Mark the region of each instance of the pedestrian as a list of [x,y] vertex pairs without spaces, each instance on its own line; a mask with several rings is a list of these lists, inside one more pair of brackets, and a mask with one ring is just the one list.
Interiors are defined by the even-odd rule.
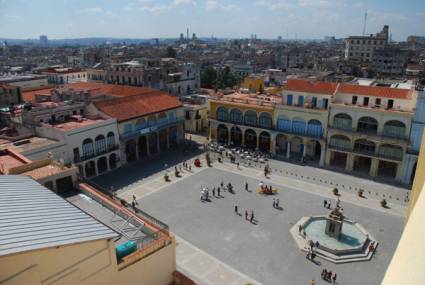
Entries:
[[336,283],[337,275],[335,272],[334,275],[332,278],[333,283]]
[[212,193],[215,198],[215,187],[213,187],[212,192]]
[[326,279],[327,274],[327,270],[325,268],[324,270],[323,268],[322,273],[321,275],[322,279]]
[[276,208],[279,208],[279,198],[277,198],[276,201]]
[[276,202],[274,197],[273,200],[273,208],[276,208]]
[[250,222],[253,223],[254,219],[254,212],[252,209],[251,212]]
[[323,203],[323,205],[326,209],[327,205],[327,200],[324,200]]
[[209,190],[206,190],[206,201],[209,201]]
[[320,245],[318,241],[315,242],[315,246],[317,249]]
[[133,201],[136,201],[136,196],[134,194],[132,195]]
[[225,182],[221,181],[220,185],[223,189],[224,185],[224,183]]
[[136,205],[134,199],[132,202],[132,207],[134,210]]
[[245,220],[248,220],[248,212],[249,211],[245,210]]
[[329,209],[331,208],[331,204],[330,201],[328,201],[327,206],[328,210]]
[[237,169],[239,169],[239,167],[240,163],[238,161],[237,163]]
[[332,277],[332,271],[329,271],[327,275],[327,276],[326,280],[330,282]]
[[245,190],[248,191],[248,183],[246,181],[245,186]]
[[220,192],[221,190],[219,186],[217,189],[218,193],[218,197],[221,197]]
[[189,171],[191,171],[191,165],[189,165]]
[[234,209],[235,213],[238,214],[238,206],[236,205],[235,204]]

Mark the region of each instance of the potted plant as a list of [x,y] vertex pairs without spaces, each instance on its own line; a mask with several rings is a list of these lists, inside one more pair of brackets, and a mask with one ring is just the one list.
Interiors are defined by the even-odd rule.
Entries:
[[380,202],[381,206],[384,208],[388,207],[387,206],[387,201],[384,199],[383,198]]
[[358,194],[359,197],[363,197],[364,191],[363,189],[359,189],[357,194]]
[[333,188],[333,190],[332,191],[335,196],[338,196],[339,194],[339,190],[337,188]]

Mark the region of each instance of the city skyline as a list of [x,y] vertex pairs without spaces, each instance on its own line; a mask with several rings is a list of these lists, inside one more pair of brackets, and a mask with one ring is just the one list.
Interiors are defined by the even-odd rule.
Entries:
[[238,0],[145,0],[107,1],[74,1],[62,0],[56,1],[0,0],[0,37],[22,39],[37,38],[41,35],[46,35],[51,39],[98,37],[139,38],[176,38],[182,33],[186,34],[186,28],[190,27],[190,34],[196,33],[198,37],[208,37],[213,36],[225,38],[246,38],[253,34],[257,34],[259,38],[276,38],[281,35],[283,39],[318,39],[328,36],[343,38],[349,35],[361,35],[363,28],[365,10],[368,14],[366,34],[376,33],[387,23],[394,40],[405,40],[408,35],[425,35],[425,2],[411,0],[400,3],[395,0],[386,1],[384,8],[379,0],[360,1],[310,0],[285,1],[259,0],[242,1]]

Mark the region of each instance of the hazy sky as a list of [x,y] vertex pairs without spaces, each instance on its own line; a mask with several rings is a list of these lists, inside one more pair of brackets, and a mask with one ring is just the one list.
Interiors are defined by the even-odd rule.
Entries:
[[425,35],[425,0],[219,0],[15,0],[0,0],[0,37],[17,38],[35,38],[45,33],[49,38],[106,37],[128,37],[135,38],[178,37],[181,32],[186,33],[186,27],[199,36],[234,37],[248,37],[252,34],[257,34],[259,38],[275,38],[280,35],[284,38],[322,38],[327,35],[340,37],[362,34],[364,13],[368,10],[367,33],[374,33],[381,29],[384,24],[389,24],[394,40],[404,40],[407,35]]

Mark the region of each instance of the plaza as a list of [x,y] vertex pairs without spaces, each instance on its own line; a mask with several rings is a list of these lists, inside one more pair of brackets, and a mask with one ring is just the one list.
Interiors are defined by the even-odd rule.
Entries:
[[[300,251],[290,234],[289,230],[301,217],[311,215],[325,215],[330,211],[323,207],[323,199],[330,200],[334,205],[336,197],[332,195],[330,185],[323,185],[325,180],[333,180],[322,173],[310,172],[320,175],[321,180],[305,182],[285,176],[285,170],[281,175],[279,169],[266,180],[260,169],[244,167],[238,169],[229,163],[215,163],[211,169],[205,167],[191,171],[183,171],[183,178],[172,177],[172,181],[168,183],[163,181],[162,172],[143,178],[144,169],[150,169],[149,163],[144,165],[131,165],[124,171],[145,179],[137,180],[134,176],[130,185],[123,188],[125,179],[119,169],[98,180],[105,186],[119,179],[119,185],[115,185],[120,197],[130,200],[133,194],[137,197],[140,208],[168,224],[177,237],[210,255],[224,264],[262,284],[307,284],[309,280],[315,279],[317,284],[328,284],[319,277],[323,268],[337,273],[340,284],[379,284],[392,257],[402,232],[403,224],[404,201],[400,199],[391,201],[390,209],[384,209],[379,206],[379,201],[373,197],[362,200],[356,196],[354,190],[341,189],[341,201],[345,213],[354,220],[360,222],[380,242],[377,250],[370,261],[340,264],[335,264],[319,258],[315,263],[306,259],[304,252]],[[236,194],[221,191],[222,198],[212,197],[210,202],[200,202],[200,190],[202,186],[217,187],[221,181],[233,184]],[[279,194],[272,196],[263,196],[256,192],[260,181],[279,189]],[[244,210],[255,213],[255,225],[245,220]],[[279,198],[282,211],[272,207],[273,198]],[[288,166],[272,161],[272,168]],[[404,196],[404,191],[400,189],[391,189],[392,193],[400,192],[400,197]],[[244,191],[245,181],[249,183],[249,191]],[[193,265],[208,267],[208,262]],[[234,211],[234,205],[238,205],[239,216]],[[380,187],[369,182],[370,189]],[[177,265],[183,262],[177,253]],[[343,176],[335,175],[336,180],[343,180]]]

